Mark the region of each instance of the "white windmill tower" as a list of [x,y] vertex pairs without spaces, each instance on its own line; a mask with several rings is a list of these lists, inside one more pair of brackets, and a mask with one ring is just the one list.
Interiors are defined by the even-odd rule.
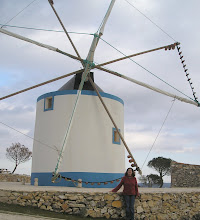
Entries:
[[[125,168],[125,156],[124,147],[115,128],[110,120],[90,82],[88,81],[84,84],[78,106],[76,110],[68,139],[66,143],[66,148],[62,156],[62,163],[59,170],[60,175],[76,180],[81,179],[85,182],[96,182],[100,183],[119,178],[123,176]],[[77,94],[77,90],[81,81],[81,74],[78,74],[57,91],[44,94],[39,97],[37,101],[37,107],[34,139],[39,140],[49,145],[56,146],[60,152],[63,140],[70,120]],[[48,185],[75,186],[72,182],[63,179],[57,183],[52,183],[52,172],[55,168],[58,156],[58,152],[45,147],[41,143],[34,141],[33,151],[32,168],[31,180],[33,185],[35,178],[38,178],[39,185]],[[123,101],[119,98],[113,95],[104,92],[96,86],[113,117],[115,118],[121,133],[123,136],[124,124],[124,110]],[[98,187],[113,187],[112,183],[98,185]],[[82,186],[87,186],[84,182]],[[87,185],[91,187],[92,184]],[[94,187],[97,187],[95,183]]]
[[[125,166],[124,159],[124,146],[127,150],[133,167],[136,167],[137,171],[141,172],[123,137],[124,128],[123,111],[123,101],[118,97],[103,92],[99,87],[95,85],[93,76],[91,70],[95,68],[112,74],[160,93],[191,104],[198,106],[200,105],[194,94],[194,100],[181,97],[167,92],[103,67],[103,66],[138,55],[143,54],[162,49],[173,49],[177,47],[184,68],[185,68],[184,61],[177,43],[142,52],[137,54],[134,54],[96,65],[93,63],[95,50],[99,40],[103,34],[104,28],[113,6],[116,0],[112,0],[98,32],[94,34],[94,38],[87,56],[85,60],[81,58],[68,33],[61,21],[53,5],[53,0],[48,0],[75,51],[77,56],[72,55],[49,45],[43,44],[8,31],[1,28],[0,32],[22,40],[48,49],[80,61],[83,67],[82,69],[31,87],[1,98],[1,100],[26,91],[66,77],[75,74],[77,75],[57,91],[44,94],[37,99],[37,111],[33,154],[32,177],[32,184],[35,177],[39,178],[39,185],[49,185],[53,184],[73,186],[73,183],[64,180],[76,180],[80,177],[86,186],[92,187],[94,183],[98,183],[93,187],[104,187],[103,183],[110,181],[105,187],[112,187],[115,185],[110,185],[115,179],[119,179],[123,175]],[[44,148],[44,143],[54,147],[54,152]],[[56,183],[56,179],[60,178],[64,179]],[[187,69],[184,69],[187,77],[188,77]],[[53,167],[55,170],[52,177]],[[191,85],[190,78],[187,79]],[[190,86],[193,92],[194,87]],[[88,181],[92,185],[87,185]]]

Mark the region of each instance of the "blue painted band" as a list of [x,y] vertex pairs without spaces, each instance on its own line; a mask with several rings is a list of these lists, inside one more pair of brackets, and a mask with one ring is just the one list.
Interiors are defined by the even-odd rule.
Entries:
[[[77,91],[79,90],[65,90],[61,91],[56,91],[47,93],[42,95],[38,97],[37,102],[48,97],[52,96],[52,97],[56,96],[65,95],[77,94]],[[101,92],[100,91],[100,95],[103,97],[115,100],[119,102],[124,105],[124,104],[123,100],[118,97],[107,93]],[[82,90],[81,94],[84,95],[88,95],[97,96],[97,93],[94,91],[86,90]]]
[[[99,185],[95,183],[94,185],[82,183],[83,187],[88,188],[113,188],[115,187],[120,183],[115,181],[112,183],[108,182],[111,181],[120,178],[124,176],[124,173],[102,173],[82,172],[60,172],[61,175],[65,177],[70,178],[74,180],[82,179],[82,181],[89,182],[107,182],[109,183],[105,185],[103,183],[100,185]],[[31,173],[31,185],[34,185],[34,178],[38,178],[38,185],[41,186],[58,186],[75,187],[74,183],[70,181],[67,181],[63,179],[58,179],[58,182],[56,183],[52,183],[51,181],[52,177],[52,173],[50,172],[46,173]]]

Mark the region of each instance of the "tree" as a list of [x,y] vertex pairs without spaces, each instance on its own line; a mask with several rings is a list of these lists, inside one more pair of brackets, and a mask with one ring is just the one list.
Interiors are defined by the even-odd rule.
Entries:
[[151,187],[153,186],[153,184],[159,185],[161,184],[160,180],[160,176],[156,174],[150,174],[146,176],[144,175],[140,176],[139,179],[141,182],[142,183],[146,186]]
[[[153,158],[150,162],[149,160],[147,167],[148,166],[152,168],[158,172],[159,174],[159,179],[155,180],[158,181],[158,182],[160,186],[161,189],[163,185],[163,177],[166,175],[170,175],[171,173],[171,162],[172,160],[168,158],[158,157],[157,158]],[[157,177],[152,177],[155,178]]]
[[27,148],[23,145],[19,144],[21,143],[17,143],[13,144],[12,142],[12,146],[6,149],[6,157],[12,161],[15,162],[15,167],[13,171],[11,172],[14,173],[17,167],[20,163],[23,163],[29,160],[30,160],[31,156],[32,156],[32,152]]
[[139,181],[146,186],[150,187],[149,184],[147,177],[148,176],[142,175],[139,177]]
[[160,176],[156,174],[149,174],[151,175],[147,175],[147,177],[148,181],[151,186],[154,184],[158,185],[162,185],[161,184]]

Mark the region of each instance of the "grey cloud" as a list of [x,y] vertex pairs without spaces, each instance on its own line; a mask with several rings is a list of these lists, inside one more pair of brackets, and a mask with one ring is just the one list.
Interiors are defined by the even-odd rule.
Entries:
[[9,133],[8,130],[2,129],[1,127],[0,132],[0,136],[1,138],[8,137]]

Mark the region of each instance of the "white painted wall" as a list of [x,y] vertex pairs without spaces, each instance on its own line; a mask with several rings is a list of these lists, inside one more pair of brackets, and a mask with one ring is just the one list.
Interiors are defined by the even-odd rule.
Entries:
[[[81,96],[74,119],[70,134],[64,154],[64,157],[59,172],[89,172],[112,173],[124,173],[125,167],[125,152],[123,143],[120,145],[112,143],[112,130],[113,126],[105,110],[99,100],[98,96],[86,95],[81,95]],[[75,101],[76,95],[73,94],[69,95],[60,95],[54,97],[54,109],[49,111],[44,111],[44,99],[37,102],[37,106],[35,130],[34,138],[52,147],[56,147],[57,149],[61,149],[63,140]],[[33,149],[32,172],[53,172],[55,169],[58,157],[58,153],[36,141],[34,141]],[[118,101],[108,98],[103,98],[103,99],[121,132],[124,137],[124,106]]]

